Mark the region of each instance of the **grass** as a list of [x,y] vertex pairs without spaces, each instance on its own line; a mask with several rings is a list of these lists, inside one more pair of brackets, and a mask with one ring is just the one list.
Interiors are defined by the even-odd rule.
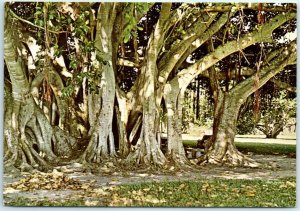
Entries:
[[239,142],[235,143],[238,150],[245,153],[246,152],[252,152],[256,154],[272,154],[276,155],[278,154],[283,155],[287,155],[292,153],[296,153],[296,145],[279,144],[255,143],[246,143]]
[[4,197],[4,200],[8,202],[5,203],[5,206],[9,206],[28,207],[32,207],[39,206],[50,207],[54,206],[59,207],[71,207],[86,206],[85,203],[85,201],[81,199],[72,199],[56,201],[47,199],[41,200],[36,200],[25,198],[20,197],[12,200],[7,199],[9,198]]
[[[235,144],[239,151],[244,152],[242,153],[252,152],[256,154],[263,154],[284,155],[288,155],[292,153],[296,153],[296,145],[280,144],[261,143],[243,142],[235,142]],[[190,147],[195,148],[197,145],[197,141],[193,140],[184,140],[183,143],[185,147]]]
[[[143,183],[139,184],[118,186],[114,189],[110,190],[108,195],[104,197],[98,196],[93,199],[89,198],[77,200],[71,200],[62,202],[46,201],[37,202],[25,200],[20,198],[10,202],[5,205],[18,206],[84,206],[88,205],[99,206],[121,206],[164,207],[295,207],[296,203],[296,177],[267,181],[263,180],[227,180],[223,179],[201,180],[191,181],[152,183]],[[87,192],[87,197],[90,195]]]

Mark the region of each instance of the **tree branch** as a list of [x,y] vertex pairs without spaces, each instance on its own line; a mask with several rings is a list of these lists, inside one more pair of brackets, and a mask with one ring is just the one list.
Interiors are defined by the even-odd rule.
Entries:
[[[191,33],[189,38],[180,42],[177,44],[173,45],[171,49],[160,61],[158,65],[159,70],[161,70],[160,74],[161,80],[166,81],[170,73],[174,68],[176,66],[182,65],[181,64],[182,60],[185,60],[188,55],[198,48],[204,43],[224,25],[228,19],[228,14],[223,14],[216,22],[211,25],[208,22],[209,28],[207,29],[200,24],[198,25],[205,30],[203,30],[203,31],[197,27],[195,27],[195,30],[191,30],[190,34]],[[209,20],[212,22],[214,20],[213,18]]]
[[292,86],[289,84],[279,80],[277,80],[273,78],[270,80],[272,82],[277,86],[282,89],[287,90],[287,91],[296,93],[297,92],[297,88]]
[[[296,42],[294,41],[287,47],[289,48],[283,47],[281,47],[285,49],[283,53],[275,59],[272,60],[269,64],[264,66],[260,71],[259,74],[259,78],[258,85],[255,86],[255,78],[256,76],[254,75],[241,82],[230,91],[235,92],[239,95],[241,99],[245,99],[255,91],[261,87],[274,76],[278,73],[280,72],[287,66],[295,63],[296,59]],[[280,49],[276,51],[281,51],[281,49]]]
[[[31,22],[22,18],[17,15],[11,10],[9,9],[10,14],[15,18],[21,21],[34,27],[37,28],[44,30],[45,30],[45,28],[34,24]],[[68,33],[68,31],[55,31],[48,29],[47,30],[47,31],[53,33],[57,34],[64,33]]]
[[[258,3],[238,3],[240,4],[231,5],[227,5],[219,6],[217,5],[205,7],[204,9],[200,9],[204,12],[224,12],[242,10],[258,10]],[[293,6],[289,5],[290,6],[272,6],[267,4],[263,4],[263,6],[262,11],[271,12],[289,12],[291,11],[296,12],[297,10],[296,4],[293,4]]]
[[245,48],[259,42],[267,42],[272,41],[272,34],[273,30],[289,20],[296,18],[296,13],[290,13],[288,14],[280,14],[274,17],[268,22],[263,25],[260,30],[257,30],[245,35],[238,40],[231,41],[219,47],[213,52],[207,55],[192,65],[178,73],[174,80],[178,80],[180,87],[185,89],[190,82],[198,75],[210,67],[229,55],[235,52]]

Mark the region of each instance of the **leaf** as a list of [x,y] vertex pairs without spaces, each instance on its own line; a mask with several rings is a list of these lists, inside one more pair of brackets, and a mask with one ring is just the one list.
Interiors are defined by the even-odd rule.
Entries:
[[294,182],[287,181],[286,184],[291,187],[295,188],[296,187],[296,183]]
[[49,20],[50,20],[54,19],[54,15],[55,14],[51,13],[49,15]]
[[184,188],[185,186],[185,184],[181,184],[178,188],[180,190]]
[[253,197],[256,196],[256,192],[252,191],[249,191],[248,193],[247,191],[245,195],[249,197]]
[[31,179],[27,182],[34,183],[39,183],[40,181],[40,179],[38,178],[33,178]]
[[69,65],[70,68],[73,69],[77,69],[77,62],[75,60],[71,60],[70,64]]
[[82,189],[86,190],[90,188],[90,185],[88,184],[84,184],[81,186],[81,190]]
[[98,201],[91,201],[87,200],[86,202],[85,200],[85,205],[88,206],[96,206],[98,203]]
[[89,31],[89,27],[85,25],[80,27],[85,33],[86,35]]
[[94,191],[93,192],[99,195],[101,195],[105,196],[110,195],[110,193],[101,188],[97,188],[99,189],[94,189]]
[[124,41],[123,39],[124,43],[126,43],[130,40],[131,36],[131,34],[129,33],[124,35]]
[[145,30],[142,28],[144,27],[137,26],[137,29],[141,31]]
[[43,13],[41,12],[43,11],[38,10],[37,13],[36,11],[34,15],[37,16]]

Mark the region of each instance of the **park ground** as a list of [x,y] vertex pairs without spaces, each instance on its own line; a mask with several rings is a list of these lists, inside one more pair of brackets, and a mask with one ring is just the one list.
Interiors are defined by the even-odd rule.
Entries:
[[[11,206],[155,206],[206,207],[210,206],[217,207],[294,207],[296,203],[296,160],[295,156],[296,148],[296,136],[280,136],[276,139],[266,139],[260,136],[249,135],[241,136],[236,137],[236,145],[245,154],[263,164],[261,168],[249,168],[205,165],[196,170],[181,170],[174,168],[154,170],[146,169],[139,170],[131,169],[125,169],[121,166],[117,166],[112,162],[108,162],[94,170],[87,171],[82,165],[78,163],[57,167],[50,173],[24,173],[20,175],[5,173],[3,177],[3,191],[4,205]],[[187,143],[195,141],[193,137],[189,135]]]

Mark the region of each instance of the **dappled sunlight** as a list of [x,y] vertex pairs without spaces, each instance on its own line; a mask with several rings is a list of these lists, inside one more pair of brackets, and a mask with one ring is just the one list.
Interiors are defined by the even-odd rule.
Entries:
[[[164,205],[169,199],[177,206],[224,206],[222,199],[232,203],[228,196],[244,202],[243,197],[256,206],[252,199],[261,197],[260,193],[247,190],[248,186],[242,187],[243,191],[226,188],[237,182],[242,185],[257,183],[256,190],[260,190],[260,181],[284,180],[281,185],[288,194],[295,189],[296,163],[296,112],[292,104],[286,103],[284,99],[296,101],[296,41],[288,42],[283,41],[296,39],[297,5],[293,3],[283,3],[280,7],[269,3],[231,3],[225,4],[200,2],[196,3],[178,2],[174,3],[104,2],[95,3],[19,2],[8,2],[4,9],[4,115],[3,162],[4,172],[3,181],[5,199],[25,199],[25,206],[33,198],[42,201],[44,197],[50,197],[50,204],[57,200],[81,199],[86,206],[97,206],[105,200],[108,206],[152,205]],[[139,188],[149,182],[161,183],[153,193],[148,191],[153,187],[138,190],[128,190],[121,186],[131,184]],[[269,107],[279,110],[272,99],[279,99],[283,108],[290,107],[290,112],[281,115],[265,108]],[[270,124],[277,132],[267,133],[268,125],[257,119],[266,114],[272,120]],[[259,126],[267,128],[263,133],[268,137],[276,137],[280,133],[277,139],[264,138],[258,130]],[[274,203],[267,202],[267,206],[278,206]],[[123,189],[126,197],[117,192]],[[283,88],[287,95],[279,95]],[[168,181],[165,190],[162,183]],[[236,135],[238,133],[259,135]]]

